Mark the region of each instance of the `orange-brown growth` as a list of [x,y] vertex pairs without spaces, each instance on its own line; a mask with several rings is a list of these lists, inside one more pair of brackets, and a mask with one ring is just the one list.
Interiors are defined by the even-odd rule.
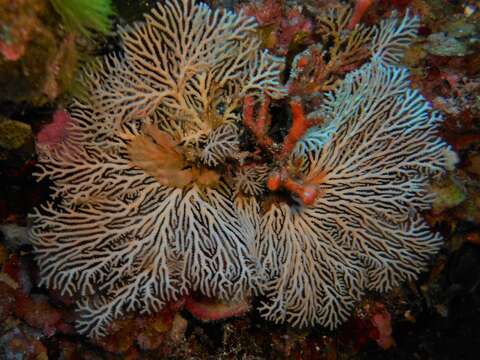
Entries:
[[315,173],[303,179],[298,179],[291,176],[285,168],[279,172],[275,172],[267,179],[267,188],[272,191],[276,191],[283,188],[293,194],[305,205],[312,205],[318,197],[323,195],[323,192],[317,187],[325,181],[326,173],[320,172]]
[[282,156],[287,156],[292,150],[298,141],[305,133],[311,125],[306,119],[301,102],[295,99],[291,101],[290,105],[292,113],[292,124],[288,134],[285,138],[283,143],[282,150]]
[[190,170],[183,170],[186,164],[182,155],[177,148],[177,144],[168,133],[160,130],[151,124],[145,127],[145,135],[138,135],[129,143],[128,148],[130,159],[135,166],[139,167],[157,179],[162,185],[183,187],[192,181],[192,175]]
[[255,106],[254,98],[251,96],[246,96],[244,100],[243,107],[243,120],[244,124],[252,133],[255,137],[257,141],[261,146],[265,148],[269,148],[273,145],[273,141],[267,134],[270,124],[269,108],[270,102],[270,98],[266,96],[261,104],[259,109],[257,115],[254,114]]
[[348,26],[347,29],[352,30],[359,23],[364,14],[370,7],[374,2],[374,0],[357,0],[356,3],[354,11]]
[[129,143],[128,148],[129,155],[131,160],[134,165],[142,169],[150,175],[156,178],[159,183],[163,185],[177,187],[184,187],[195,181],[202,185],[207,186],[217,183],[219,179],[219,175],[214,171],[195,168],[192,167],[186,168],[188,165],[182,153],[178,148],[178,143],[167,133],[152,125],[145,126],[145,135],[138,135]]

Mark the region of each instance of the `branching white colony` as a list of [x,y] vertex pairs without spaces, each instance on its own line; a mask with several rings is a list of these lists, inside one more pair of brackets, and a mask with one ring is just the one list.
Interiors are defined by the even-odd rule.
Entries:
[[[128,311],[153,312],[191,292],[226,300],[249,296],[253,292],[265,293],[267,299],[261,310],[266,319],[302,326],[319,324],[333,328],[346,319],[365,289],[385,291],[405,280],[414,278],[441,244],[440,236],[431,232],[418,213],[431,205],[432,198],[427,191],[428,177],[441,175],[446,166],[448,146],[436,135],[440,118],[417,91],[409,89],[408,72],[394,65],[415,34],[419,19],[407,15],[403,20],[387,19],[371,33],[372,60],[348,75],[334,91],[326,94],[324,103],[317,111],[325,119],[324,125],[311,128],[291,153],[291,160],[302,161],[302,178],[316,184],[322,193],[310,207],[294,201],[264,203],[269,164],[239,165],[240,134],[245,131],[239,112],[244,96],[280,98],[287,94],[279,79],[283,61],[262,50],[255,34],[256,25],[254,19],[224,10],[211,11],[205,4],[195,4],[193,0],[173,0],[157,6],[143,22],[122,30],[123,53],[110,56],[84,72],[91,100],[87,103],[75,101],[70,108],[71,120],[64,143],[38,147],[40,169],[37,176],[53,180],[54,199],[33,213],[32,237],[44,285],[80,296],[78,330],[95,337],[104,335],[110,322]],[[224,170],[227,163],[238,168],[232,173]]]

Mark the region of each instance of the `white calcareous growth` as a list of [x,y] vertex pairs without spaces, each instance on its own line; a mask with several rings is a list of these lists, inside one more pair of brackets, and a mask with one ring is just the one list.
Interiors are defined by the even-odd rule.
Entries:
[[408,71],[382,62],[374,57],[372,62],[347,75],[337,90],[328,94],[320,111],[324,119],[338,124],[335,132],[323,146],[304,154],[304,181],[317,186],[321,194],[312,206],[273,205],[263,217],[258,238],[259,255],[263,266],[270,271],[270,278],[264,286],[270,300],[260,309],[266,317],[277,322],[288,322],[301,326],[321,324],[332,329],[347,319],[353,306],[361,297],[365,289],[386,291],[406,280],[414,279],[432,255],[441,247],[442,238],[431,231],[419,213],[430,208],[433,198],[428,192],[429,177],[442,175],[448,165],[449,151],[447,144],[436,135],[441,118],[417,91],[409,88]]
[[229,301],[262,292],[266,300],[260,310],[265,318],[298,326],[321,325],[333,328],[347,318],[366,289],[385,291],[407,279],[415,278],[442,243],[439,235],[431,232],[419,213],[431,206],[432,198],[427,189],[430,178],[443,174],[450,150],[437,134],[441,118],[418,92],[409,88],[408,72],[396,64],[414,36],[419,20],[408,15],[402,20],[390,18],[368,33],[372,56],[368,62],[338,81],[315,114],[324,120],[323,124],[310,128],[291,153],[290,163],[301,164],[300,180],[316,187],[319,195],[314,203],[306,206],[293,196],[287,201],[269,194],[265,182],[276,165],[265,162],[243,164],[243,158],[258,159],[241,148],[241,138],[246,132],[241,119],[241,105],[246,95],[260,101],[265,95],[276,100],[287,95],[279,79],[284,62],[261,49],[254,18],[224,10],[213,10],[192,0],[170,0],[156,6],[142,23],[121,30],[122,48],[118,54],[110,55],[84,71],[84,80],[89,96],[86,102],[75,100],[70,107],[70,122],[61,144],[38,145],[40,167],[37,176],[52,180],[53,199],[33,212],[31,234],[44,285],[80,297],[78,330],[91,336],[103,336],[112,320],[130,311],[154,312],[192,292]]
[[85,71],[85,83],[90,95],[88,103],[73,102],[67,139],[59,145],[38,147],[40,162],[39,178],[47,177],[53,181],[54,196],[58,201],[48,203],[34,212],[32,234],[43,284],[80,297],[78,329],[92,336],[102,336],[110,322],[127,311],[158,312],[165,304],[193,291],[212,297],[228,300],[246,297],[256,287],[259,264],[254,253],[254,233],[245,233],[243,223],[234,206],[233,190],[214,167],[238,155],[241,100],[246,96],[280,98],[286,92],[278,80],[284,62],[261,49],[255,33],[256,25],[254,18],[224,10],[211,11],[204,3],[197,4],[192,0],[178,0],[159,4],[142,22],[121,31],[122,53],[109,56]]

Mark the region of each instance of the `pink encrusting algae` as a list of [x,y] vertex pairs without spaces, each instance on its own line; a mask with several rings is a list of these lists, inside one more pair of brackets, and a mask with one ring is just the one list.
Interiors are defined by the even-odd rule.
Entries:
[[211,321],[220,320],[232,317],[242,316],[250,310],[251,306],[248,301],[244,300],[229,302],[206,298],[195,298],[190,296],[186,298],[185,307],[193,316],[200,320],[207,321]]
[[52,121],[43,127],[36,136],[36,140],[37,144],[41,145],[45,145],[52,146],[57,145],[63,142],[68,136],[68,127],[71,122],[70,114],[64,109],[60,109],[54,112]]

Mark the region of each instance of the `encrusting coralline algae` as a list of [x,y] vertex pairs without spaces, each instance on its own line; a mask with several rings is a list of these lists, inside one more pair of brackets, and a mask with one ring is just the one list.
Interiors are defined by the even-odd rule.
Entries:
[[[347,29],[351,13],[334,10],[325,17],[334,27],[329,30],[335,39],[333,47],[316,56],[354,54],[343,58],[359,68],[343,76],[333,72],[333,57],[324,65],[325,73],[305,73],[305,62],[297,58],[287,87],[280,82],[284,61],[261,49],[254,18],[224,10],[210,10],[207,5],[188,0],[160,3],[141,23],[121,30],[122,51],[85,70],[84,81],[89,93],[88,102],[74,100],[69,110],[70,118],[61,143],[38,144],[40,169],[37,177],[53,180],[53,199],[33,213],[32,237],[44,285],[80,297],[78,330],[91,336],[103,336],[112,320],[129,311],[154,312],[192,292],[227,301],[240,300],[258,293],[266,297],[260,312],[268,319],[300,326],[321,324],[332,329],[345,320],[366,289],[385,291],[405,280],[414,278],[441,245],[440,235],[431,232],[419,213],[431,206],[432,198],[427,189],[429,178],[443,174],[453,154],[436,133],[441,118],[417,91],[409,88],[408,72],[397,64],[415,35],[419,19],[407,13],[403,19],[389,18],[376,27]],[[290,97],[293,118],[290,130],[280,144],[269,137],[269,101]],[[324,79],[329,91],[323,94],[322,104],[305,115],[298,86],[316,76]],[[245,136],[249,136],[250,145],[243,144]]]

